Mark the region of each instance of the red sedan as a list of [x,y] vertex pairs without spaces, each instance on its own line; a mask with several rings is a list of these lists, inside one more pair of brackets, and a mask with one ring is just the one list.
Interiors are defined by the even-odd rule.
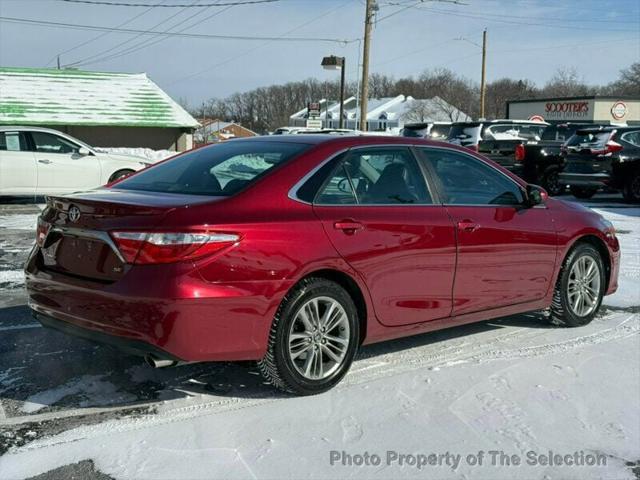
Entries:
[[603,296],[616,291],[620,249],[612,225],[590,209],[547,197],[543,189],[526,183],[483,157],[453,145],[408,138],[297,136],[236,140],[187,152],[101,189],[48,199],[38,223],[37,241],[25,267],[30,306],[40,323],[81,337],[117,345],[160,366],[184,362],[256,360],[265,377],[280,388],[303,395],[331,389],[345,375],[360,345],[517,313],[549,308],[552,323],[570,327],[588,324],[598,312]]

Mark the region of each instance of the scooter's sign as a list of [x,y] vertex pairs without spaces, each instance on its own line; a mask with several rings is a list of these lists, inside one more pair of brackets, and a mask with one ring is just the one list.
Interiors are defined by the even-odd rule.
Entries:
[[545,105],[545,113],[544,117],[547,119],[560,119],[564,120],[569,119],[584,119],[589,116],[590,106],[588,101],[559,101],[557,102],[547,102]]

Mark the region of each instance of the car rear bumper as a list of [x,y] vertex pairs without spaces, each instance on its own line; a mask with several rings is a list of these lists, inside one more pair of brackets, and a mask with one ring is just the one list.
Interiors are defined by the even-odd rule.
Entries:
[[273,317],[281,299],[290,285],[284,281],[240,282],[221,284],[204,281],[192,266],[182,265],[171,269],[133,268],[120,280],[111,284],[103,284],[37,268],[36,255],[32,254],[25,269],[29,305],[41,323],[73,335],[100,342],[112,344],[137,355],[151,355],[161,359],[188,361],[218,361],[255,360],[264,356]]
[[37,320],[45,327],[60,331],[65,334],[98,343],[111,345],[128,354],[145,357],[150,356],[159,360],[169,360],[178,362],[183,360],[147,342],[105,333],[99,330],[94,330],[82,327],[72,321],[64,321],[41,312],[46,310],[32,304],[32,315]]
[[609,184],[611,179],[610,175],[606,173],[600,173],[586,174],[562,172],[559,175],[559,180],[561,184],[566,184],[571,186],[600,188]]

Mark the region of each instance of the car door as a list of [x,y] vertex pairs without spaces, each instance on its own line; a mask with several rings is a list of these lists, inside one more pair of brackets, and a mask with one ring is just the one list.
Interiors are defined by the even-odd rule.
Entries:
[[452,289],[455,264],[455,234],[453,225],[445,209],[434,201],[421,170],[411,150],[406,147],[355,148],[337,164],[314,200],[314,210],[336,250],[358,273],[366,284],[372,298],[376,316],[384,325],[404,325],[432,320],[449,316],[452,308]]
[[0,195],[14,195],[18,196],[27,195],[37,195],[37,171],[36,162],[34,154],[29,147],[26,136],[23,132],[15,131],[5,131],[0,133]]
[[101,166],[99,160],[94,155],[79,155],[80,146],[65,138],[48,132],[32,131],[30,133],[35,150],[35,156],[37,164],[39,184],[39,193],[45,194],[54,193],[68,193],[95,187],[101,185]]
[[450,149],[433,147],[425,147],[418,150],[432,173],[443,203],[457,227],[457,241],[458,251],[456,273],[453,291],[454,315],[463,314],[542,299],[551,286],[557,251],[556,233],[549,211],[542,205],[531,208],[525,206],[523,188],[501,171],[470,155]]

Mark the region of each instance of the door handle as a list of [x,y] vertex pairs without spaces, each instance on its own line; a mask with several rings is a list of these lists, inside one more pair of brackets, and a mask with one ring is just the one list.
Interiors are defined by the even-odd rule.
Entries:
[[348,234],[352,234],[358,231],[363,229],[365,227],[361,223],[350,220],[343,220],[334,223],[334,228],[338,230],[342,230]]
[[48,159],[39,159],[38,162],[44,164],[48,164],[52,163],[52,161]]
[[465,220],[458,222],[458,229],[467,232],[473,232],[479,228],[478,224],[470,220]]

